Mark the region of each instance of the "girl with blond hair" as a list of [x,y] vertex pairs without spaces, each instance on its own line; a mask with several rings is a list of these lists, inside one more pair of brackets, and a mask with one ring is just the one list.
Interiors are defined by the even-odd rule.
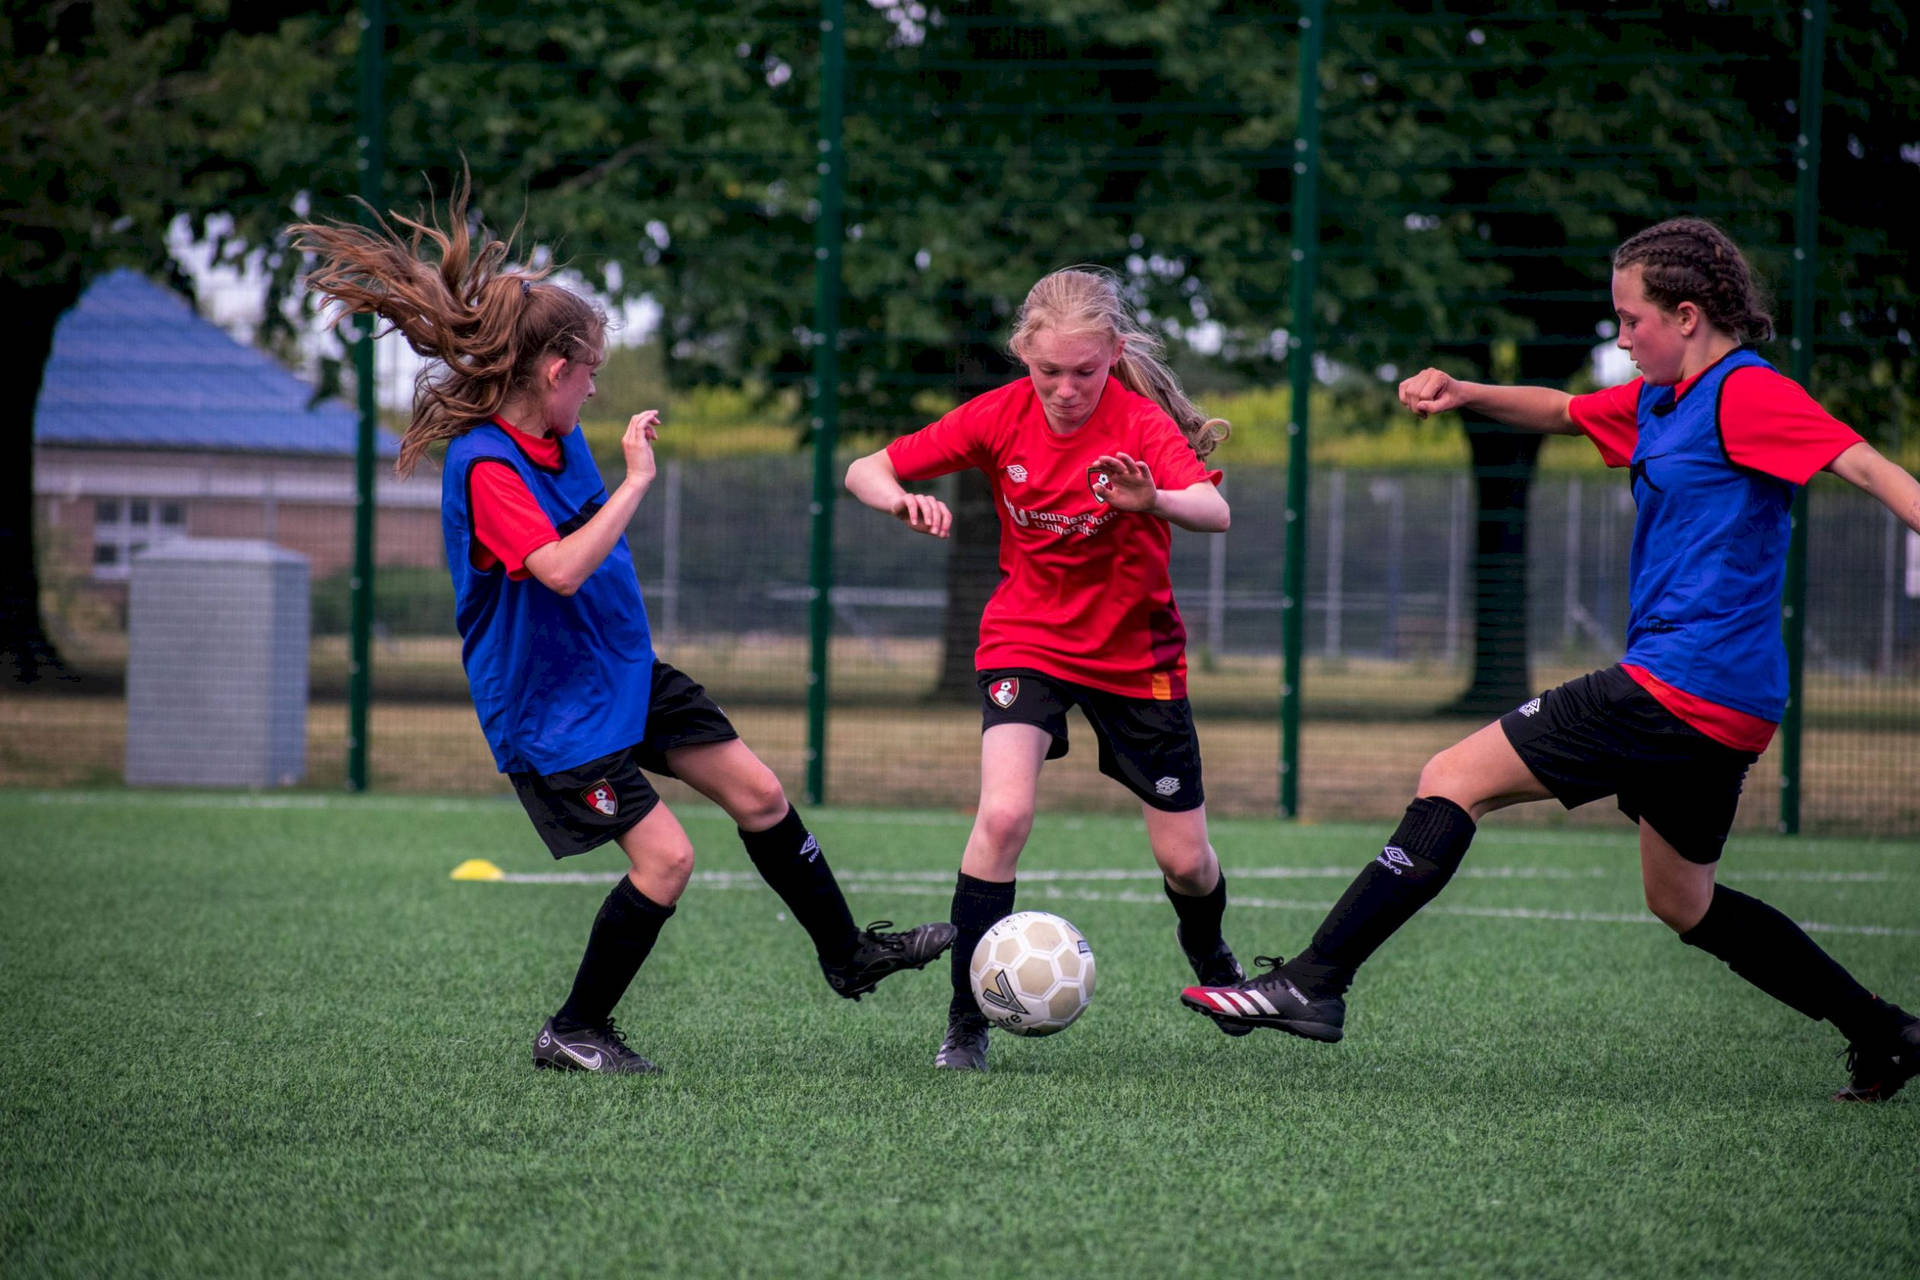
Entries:
[[980,800],[952,899],[951,997],[947,1031],[934,1065],[956,1070],[985,1070],[988,1026],[971,993],[967,964],[981,936],[1014,907],[1016,865],[1032,826],[1041,765],[1068,752],[1068,709],[1079,706],[1097,741],[1100,770],[1138,796],[1150,845],[1178,919],[1176,936],[1197,978],[1216,984],[1244,976],[1221,932],[1227,888],[1207,832],[1199,748],[1187,695],[1184,629],[1169,580],[1171,526],[1218,534],[1228,529],[1229,509],[1204,461],[1227,433],[1227,424],[1196,409],[1164,363],[1159,342],[1139,325],[1107,272],[1074,267],[1050,274],[1033,286],[1017,316],[1009,348],[1028,375],[961,405],[936,422],[852,463],[845,479],[852,495],[921,533],[943,538],[950,534],[952,513],[936,496],[905,487],[956,471],[978,468],[992,487],[999,514],[1001,580],[982,614],[976,664],[983,716]]

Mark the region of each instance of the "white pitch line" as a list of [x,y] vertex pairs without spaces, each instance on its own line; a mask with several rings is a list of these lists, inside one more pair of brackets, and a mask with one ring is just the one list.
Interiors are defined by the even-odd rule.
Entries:
[[[1616,871],[1604,868],[1462,867],[1455,879],[1566,881],[1639,878],[1637,871]],[[1776,870],[1736,872],[1728,880],[1761,880],[1815,883],[1889,883],[1905,878],[1883,871]],[[1023,885],[1063,882],[1158,882],[1162,876],[1156,869],[1035,870],[1021,872],[1017,880]],[[946,870],[867,870],[836,868],[838,878],[870,884],[952,884],[954,872]],[[1229,868],[1231,879],[1319,879],[1350,880],[1360,868],[1355,865],[1313,867]],[[581,883],[613,880],[620,873],[551,872],[543,873],[510,873],[502,877],[510,883]],[[693,881],[723,887],[736,880],[754,884],[763,883],[756,871],[695,871]]]
[[[1081,871],[1037,871],[1020,876],[1019,883],[1027,888],[1021,900],[1076,901],[1155,905],[1165,902],[1163,893],[1061,887],[1072,882],[1107,882],[1131,879],[1159,879],[1158,873],[1111,869]],[[1473,918],[1607,924],[1659,924],[1658,919],[1645,912],[1621,913],[1508,907],[1471,907],[1438,902],[1426,906],[1422,913]],[[950,895],[951,872],[891,871],[871,872],[840,870],[836,876],[847,891],[889,892],[916,897],[942,897]],[[1799,921],[1800,927],[1810,933],[1920,938],[1920,928]],[[621,873],[549,872],[506,874],[497,882],[543,884],[602,884],[614,882]],[[1235,895],[1230,898],[1231,907],[1325,913],[1332,902]],[[693,882],[715,889],[744,889],[765,887],[757,872],[707,871],[694,873]],[[1235,870],[1236,877],[1333,876],[1351,878],[1354,868],[1335,869],[1272,868]],[[1881,873],[1774,872],[1769,878],[1782,879],[1793,876],[1824,883],[1839,875],[1843,880],[1892,878]],[[1483,872],[1529,872],[1526,868],[1484,868]]]

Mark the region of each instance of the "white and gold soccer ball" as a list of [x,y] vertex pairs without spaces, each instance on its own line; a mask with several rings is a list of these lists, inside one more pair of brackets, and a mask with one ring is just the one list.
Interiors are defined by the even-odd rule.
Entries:
[[1045,1036],[1065,1029],[1081,1015],[1094,993],[1096,969],[1092,949],[1077,929],[1063,917],[1041,911],[1021,911],[1001,919],[988,930],[974,950],[969,968],[972,991],[982,1012],[993,1025],[1018,1035]]

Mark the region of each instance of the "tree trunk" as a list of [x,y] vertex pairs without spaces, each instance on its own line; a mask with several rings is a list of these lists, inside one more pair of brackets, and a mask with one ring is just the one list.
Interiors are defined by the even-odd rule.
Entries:
[[48,677],[71,678],[71,673],[45,633],[40,606],[34,532],[34,442],[32,424],[57,321],[79,297],[81,282],[25,285],[0,278],[0,311],[13,327],[14,376],[0,381],[0,423],[12,424],[2,438],[12,441],[11,463],[0,457],[0,670],[9,671],[15,684],[30,685]]
[[1476,492],[1476,535],[1472,566],[1474,633],[1473,670],[1468,688],[1442,713],[1488,715],[1507,712],[1533,695],[1529,664],[1527,560],[1528,495],[1544,438],[1537,433],[1509,430],[1486,420],[1468,417],[1465,422]]

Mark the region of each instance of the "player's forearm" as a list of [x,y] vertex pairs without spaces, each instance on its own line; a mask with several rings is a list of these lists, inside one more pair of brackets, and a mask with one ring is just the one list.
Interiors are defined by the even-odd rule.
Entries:
[[884,450],[857,459],[849,465],[844,482],[847,491],[865,505],[879,511],[893,514],[907,494],[900,483]]
[[1572,396],[1555,388],[1462,382],[1455,383],[1462,397],[1462,408],[1509,426],[1549,434],[1579,434],[1568,410]]
[[625,533],[648,486],[648,482],[630,475],[609,497],[608,501],[585,525],[557,541],[537,549],[526,557],[527,568],[537,580],[563,596],[572,596],[602,564]]
[[1865,442],[1850,447],[1831,463],[1828,469],[1878,500],[1911,529],[1920,532],[1920,481],[1898,464],[1886,458]]
[[1182,490],[1157,490],[1152,513],[1180,527],[1197,532],[1225,532],[1230,524],[1230,508],[1213,483],[1204,481]]

